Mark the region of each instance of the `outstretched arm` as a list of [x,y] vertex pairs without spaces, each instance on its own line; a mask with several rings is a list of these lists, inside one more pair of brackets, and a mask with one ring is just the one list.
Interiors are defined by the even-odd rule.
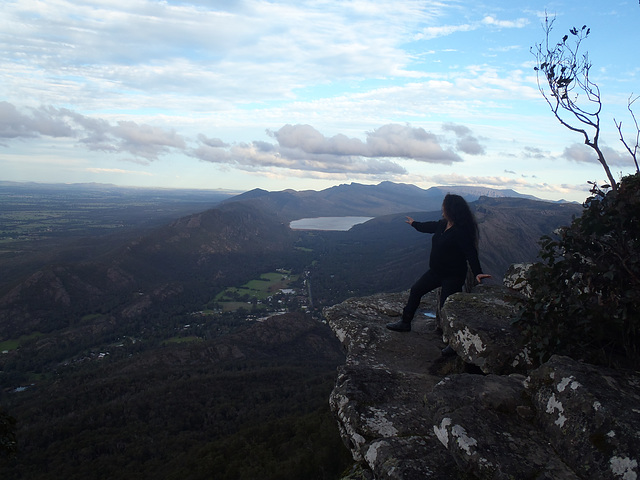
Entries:
[[406,222],[418,231],[422,233],[431,233],[431,234],[435,233],[440,223],[439,221],[431,221],[423,222],[415,221],[412,217],[406,216]]

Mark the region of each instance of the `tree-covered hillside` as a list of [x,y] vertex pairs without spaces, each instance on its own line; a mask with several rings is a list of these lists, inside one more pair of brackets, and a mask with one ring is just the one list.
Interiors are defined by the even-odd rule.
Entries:
[[351,460],[328,409],[327,399],[335,381],[335,368],[344,361],[337,341],[327,327],[302,314],[277,317],[265,323],[248,324],[244,320],[228,326],[234,334],[155,345],[124,343],[106,355],[97,354],[71,363],[63,362],[53,371],[43,371],[22,388],[3,392],[0,398],[12,416],[17,419],[18,450],[16,459],[0,466],[2,479],[132,479],[136,478],[247,479],[336,478]]
[[[335,368],[344,361],[337,341],[322,320],[322,309],[350,297],[406,289],[427,267],[430,236],[419,234],[405,224],[405,214],[423,220],[440,218],[440,210],[402,212],[381,216],[346,232],[292,231],[280,210],[270,211],[268,202],[241,201],[186,215],[160,226],[136,231],[136,235],[82,237],[83,251],[77,255],[57,253],[73,250],[73,243],[47,241],[50,251],[36,262],[27,261],[0,285],[0,352],[0,404],[16,422],[18,457],[2,467],[2,478],[174,478],[335,478],[349,461],[329,413],[327,398],[335,380]],[[539,236],[567,223],[582,207],[523,199],[483,198],[473,203],[480,225],[482,266],[498,280],[509,263],[535,260]],[[392,200],[394,207],[411,204],[425,192],[410,186],[383,185],[378,199],[375,188],[353,188],[352,202],[343,212]],[[251,297],[248,285],[269,272],[285,272],[293,278],[289,299],[274,294],[268,302]],[[324,195],[333,212],[348,197],[349,185]],[[223,292],[237,292],[235,299],[242,307],[228,312],[220,306]],[[11,240],[27,256],[29,239]],[[291,208],[306,193],[287,192]],[[12,263],[10,252],[4,251],[0,261]]]

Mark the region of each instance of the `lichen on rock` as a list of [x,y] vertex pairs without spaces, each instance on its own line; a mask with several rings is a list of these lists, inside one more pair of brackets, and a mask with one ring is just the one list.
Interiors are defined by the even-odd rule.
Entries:
[[[346,351],[346,362],[340,369],[330,403],[346,445],[359,465],[360,479],[534,479],[637,479],[640,456],[640,376],[634,372],[613,371],[580,363],[566,357],[553,357],[545,364],[535,368],[530,361],[528,348],[511,322],[521,296],[508,287],[482,286],[471,293],[456,294],[448,298],[442,311],[442,334],[438,332],[431,312],[435,311],[436,296],[426,296],[409,333],[387,331],[385,324],[398,319],[408,293],[378,295],[348,300],[324,311],[328,322]],[[458,353],[457,357],[443,358],[439,352],[444,346],[443,337]]]

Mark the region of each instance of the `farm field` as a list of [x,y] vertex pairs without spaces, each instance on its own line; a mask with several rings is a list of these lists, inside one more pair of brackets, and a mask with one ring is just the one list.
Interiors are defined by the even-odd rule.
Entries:
[[17,184],[0,181],[0,245],[26,241],[92,235],[110,232],[117,229],[157,225],[189,213],[205,210],[229,196],[213,191],[160,190],[137,188],[117,188],[106,185],[67,185]]
[[274,296],[285,296],[288,292],[286,290],[290,289],[299,282],[299,275],[291,275],[290,271],[281,270],[283,271],[262,273],[259,278],[254,279],[239,287],[229,287],[215,297],[209,306],[224,312],[236,311],[240,308],[247,308],[249,305],[258,310],[268,310],[277,305],[279,299],[274,299]]
[[39,332],[35,332],[30,335],[24,335],[16,339],[10,339],[0,342],[0,353],[6,352],[14,350],[18,348],[23,344],[31,340],[34,340],[44,335]]
[[0,287],[34,271],[46,264],[74,262],[92,259],[148,229],[165,224],[182,216],[210,209],[231,195],[220,192],[200,190],[177,190],[117,187],[97,184],[56,185],[4,182],[0,181]]

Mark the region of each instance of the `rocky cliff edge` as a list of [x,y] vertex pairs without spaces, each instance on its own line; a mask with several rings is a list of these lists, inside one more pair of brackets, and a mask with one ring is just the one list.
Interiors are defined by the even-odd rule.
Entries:
[[[353,298],[325,310],[325,317],[346,351],[346,363],[340,367],[330,402],[343,438],[357,464],[348,479],[611,479],[634,480],[638,478],[640,455],[640,376],[639,372],[618,371],[581,363],[566,357],[555,356],[543,365],[533,368],[529,353],[511,322],[517,311],[518,291],[501,285],[476,287],[472,292],[453,295],[447,300],[436,324],[435,314],[436,296],[431,294],[424,298],[410,333],[398,333],[387,330],[384,325],[399,318],[408,294],[380,294],[364,298]],[[447,341],[458,354],[447,358],[440,355]],[[519,283],[507,275],[505,282],[513,288]]]

